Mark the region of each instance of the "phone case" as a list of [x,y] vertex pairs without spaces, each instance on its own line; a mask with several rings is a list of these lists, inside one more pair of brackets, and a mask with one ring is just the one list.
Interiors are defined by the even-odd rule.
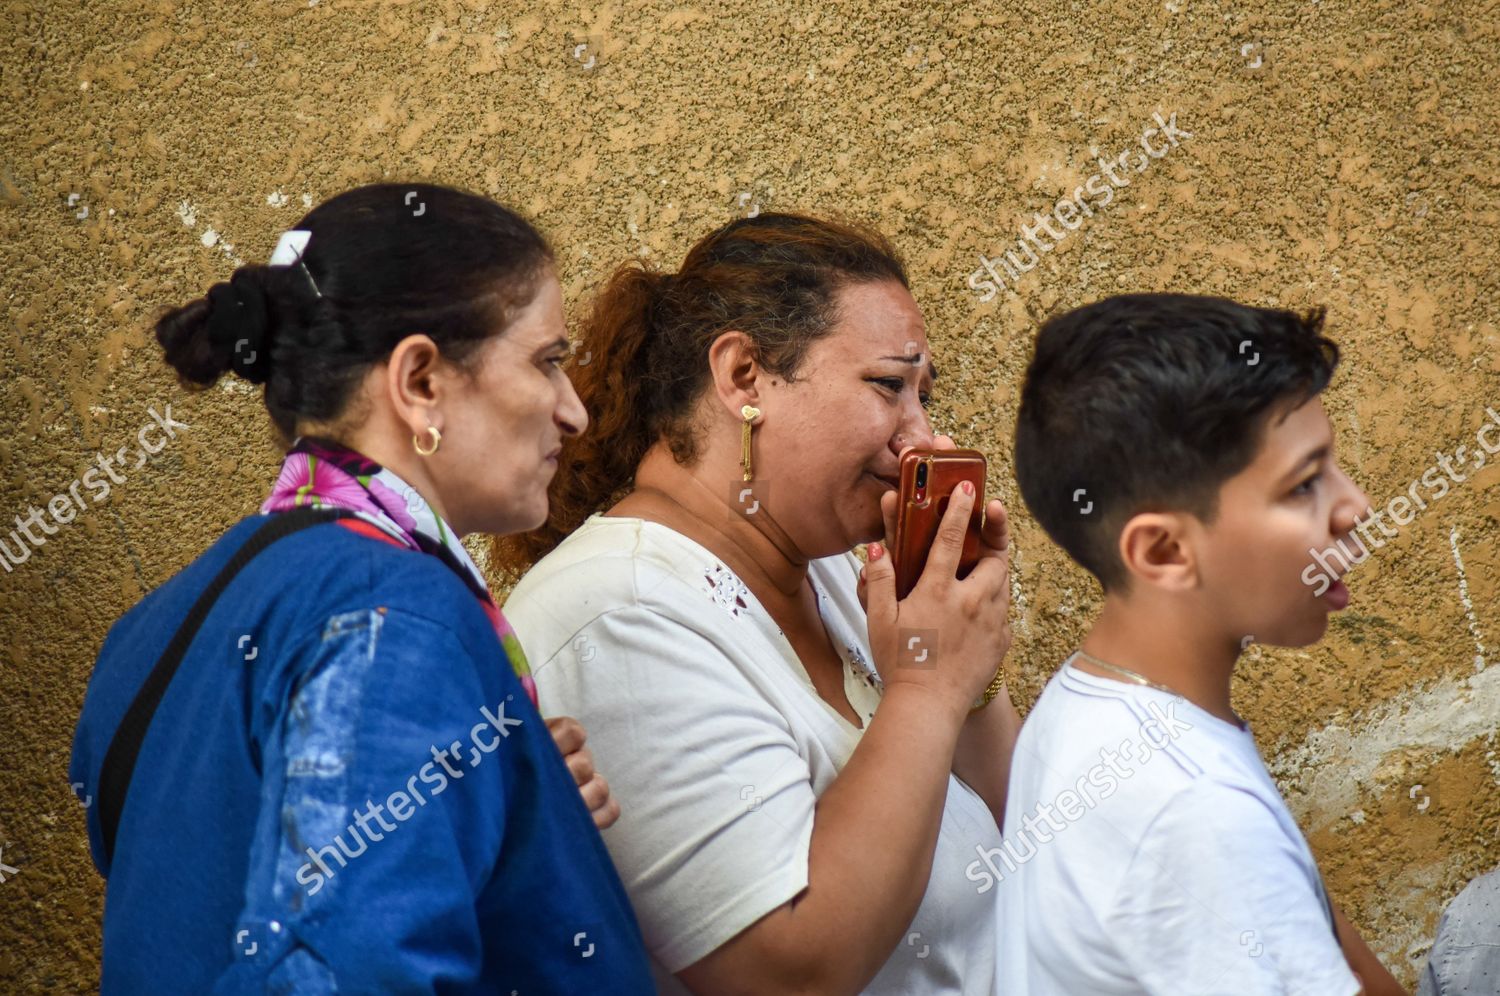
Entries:
[[[897,525],[893,555],[898,599],[906,597],[919,580],[953,490],[963,480],[972,481],[976,493],[972,516],[964,540],[957,577],[964,578],[977,564],[985,499],[986,457],[976,449],[910,450],[901,461]],[[919,486],[919,477],[925,477],[925,482]],[[918,473],[925,466],[925,474]]]

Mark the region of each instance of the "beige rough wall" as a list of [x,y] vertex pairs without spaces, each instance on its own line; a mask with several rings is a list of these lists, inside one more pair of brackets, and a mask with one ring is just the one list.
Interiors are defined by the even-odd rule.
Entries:
[[[1499,3],[1376,0],[941,4],[669,3],[633,0],[574,9],[549,2],[307,0],[20,2],[0,2],[0,280],[7,318],[0,336],[0,514],[4,521],[67,490],[101,454],[127,447],[125,479],[0,581],[0,860],[17,869],[0,884],[0,990],[78,992],[95,986],[102,892],[65,774],[72,730],[93,658],[110,622],[260,501],[278,461],[257,396],[238,381],[189,397],[168,377],[148,330],[157,310],[198,295],[240,260],[261,260],[310,203],[374,178],[430,178],[481,190],[526,211],[555,240],[571,308],[615,261],[635,253],[671,265],[702,232],[738,213],[788,208],[852,214],[878,223],[906,251],[945,375],[936,414],[941,427],[993,454],[991,488],[1008,501],[1018,524],[1015,652],[1024,706],[1083,631],[1099,596],[1019,508],[1008,453],[1020,377],[1038,318],[1115,291],[1173,289],[1229,294],[1254,303],[1327,304],[1346,359],[1327,401],[1346,466],[1380,504],[1473,437],[1500,396]],[[1351,577],[1354,601],[1322,645],[1297,652],[1252,647],[1235,691],[1321,860],[1332,891],[1401,977],[1413,980],[1442,904],[1469,878],[1500,861],[1500,661],[1496,567],[1497,470],[1494,464],[1456,484]],[[979,258],[1002,250],[1031,218],[1098,172],[1096,158],[1132,148],[1158,111],[1189,133],[1010,287],[984,302],[966,283]],[[187,428],[158,455],[134,467],[136,430],[168,405]]]

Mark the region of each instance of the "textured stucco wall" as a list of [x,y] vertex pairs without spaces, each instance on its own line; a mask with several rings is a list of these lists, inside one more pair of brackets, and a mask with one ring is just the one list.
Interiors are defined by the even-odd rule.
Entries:
[[[71,735],[93,657],[111,621],[260,501],[278,459],[257,398],[239,381],[190,398],[166,374],[148,330],[156,310],[199,294],[241,259],[261,259],[307,204],[381,176],[430,178],[480,189],[527,211],[556,241],[571,307],[615,260],[634,253],[673,263],[697,235],[734,214],[776,208],[847,212],[879,223],[907,253],[942,365],[939,425],[994,454],[991,485],[1017,516],[1015,663],[1024,705],[1083,631],[1098,591],[1051,548],[1017,503],[1007,448],[1031,330],[1046,313],[1116,291],[1177,288],[1294,305],[1326,303],[1346,360],[1327,401],[1348,468],[1380,503],[1475,436],[1488,405],[1500,410],[1500,144],[1500,3],[1326,0],[1320,3],[988,3],[926,7],[867,0],[836,5],[615,3],[586,7],[487,2],[73,0],[0,5],[0,286],[7,318],[0,334],[0,519],[64,493],[101,454],[126,446],[123,480],[0,582],[0,861],[17,869],[0,884],[0,990],[73,992],[95,985],[102,895],[65,773]],[[1495,566],[1498,469],[1492,465],[1454,485],[1353,576],[1354,601],[1322,645],[1299,652],[1252,648],[1235,692],[1323,865],[1333,892],[1399,974],[1412,979],[1443,902],[1500,857],[1500,662]],[[1190,133],[1009,288],[984,301],[965,284],[979,254],[1003,251],[1025,222],[1098,172],[1096,158],[1131,148],[1157,111]],[[136,431],[167,406],[188,429],[136,467]]]

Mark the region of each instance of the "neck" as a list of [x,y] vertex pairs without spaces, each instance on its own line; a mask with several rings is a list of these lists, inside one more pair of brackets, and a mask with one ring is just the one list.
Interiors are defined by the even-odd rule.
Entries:
[[[1231,676],[1240,650],[1232,640],[1226,643],[1221,634],[1202,623],[1202,613],[1145,612],[1142,604],[1125,605],[1118,596],[1106,596],[1104,608],[1081,646],[1085,652],[1169,688],[1212,715],[1234,725],[1243,725],[1230,704]],[[1111,679],[1118,676],[1080,660],[1074,664],[1081,670]]]
[[650,448],[636,470],[635,491],[654,492],[677,507],[684,520],[682,532],[723,558],[740,576],[757,576],[786,596],[794,595],[806,581],[808,560],[770,514],[769,508],[763,503],[754,515],[743,514],[743,507],[733,504],[742,475],[737,463],[730,467],[710,453],[691,469],[678,463],[668,448],[659,443]]
[[459,539],[468,531],[447,512],[426,459],[416,453],[409,439],[378,431],[373,426],[367,425],[339,434],[309,430],[306,435],[321,436],[338,441],[394,473],[419,493]]

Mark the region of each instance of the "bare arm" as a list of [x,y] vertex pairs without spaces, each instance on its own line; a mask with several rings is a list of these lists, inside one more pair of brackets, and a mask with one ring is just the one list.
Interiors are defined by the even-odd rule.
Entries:
[[677,975],[694,993],[855,993],[866,984],[889,957],[915,913],[927,885],[946,794],[948,771],[961,720],[960,712],[918,688],[890,688],[850,761],[817,803],[809,856],[809,885],[805,891]]
[[[897,603],[890,558],[876,545],[865,569],[872,650],[885,681],[884,698],[848,763],[817,803],[810,847],[807,889],[677,975],[697,993],[857,993],[887,961],[916,912],[927,887],[955,751],[971,703],[988,682],[1010,639],[1004,623],[1009,567],[1002,559],[983,560],[963,582],[955,579],[957,561],[973,497],[955,491],[921,581],[909,597]],[[935,664],[903,667],[898,650],[900,629],[934,630],[940,639]]]
[[1350,968],[1361,979],[1363,996],[1408,996],[1407,992],[1391,974],[1364,940],[1357,929],[1345,916],[1336,903],[1332,905],[1340,943]]
[[[1008,687],[1003,688],[987,707],[969,715],[962,727],[954,754],[952,772],[979,795],[991,812],[998,827],[1002,827],[1012,755],[1022,721],[1010,699]],[[1002,503],[992,499],[987,505],[981,537],[982,556],[1001,559],[1008,566],[1009,531],[1007,514]],[[882,511],[888,544],[896,534],[897,499],[893,493],[882,499]],[[1009,643],[1009,627],[1002,617],[1007,647]],[[949,439],[942,448],[952,447]],[[861,602],[865,596],[861,586]],[[998,658],[994,666],[1001,666]]]
[[1008,686],[1003,688],[990,704],[967,718],[959,735],[952,768],[953,773],[978,794],[991,811],[997,827],[1002,827],[1012,755],[1022,721],[1009,697]]

